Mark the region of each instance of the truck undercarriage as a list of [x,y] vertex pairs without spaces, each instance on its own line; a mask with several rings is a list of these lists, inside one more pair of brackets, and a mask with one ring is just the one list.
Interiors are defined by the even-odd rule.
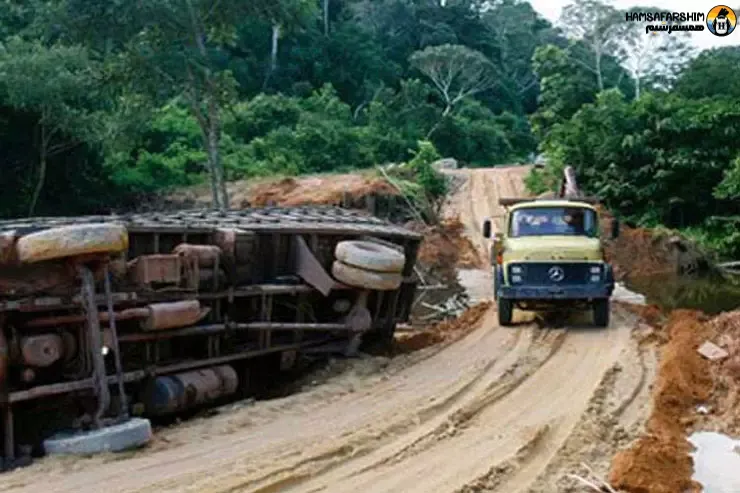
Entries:
[[[353,353],[362,340],[390,340],[396,324],[407,320],[416,290],[414,266],[422,236],[361,213],[337,208],[254,208],[240,211],[186,211],[168,214],[27,219],[0,222],[0,410],[2,414],[3,460],[8,468],[32,453],[40,453],[43,441],[60,429],[98,429],[127,420],[131,414],[154,416],[173,413],[247,393],[256,368],[268,376],[291,365],[299,353]],[[331,276],[338,243],[357,240],[404,254],[397,283],[352,285]],[[77,244],[89,247],[89,235],[97,229],[112,231],[111,227],[120,227],[126,248],[120,254],[101,247],[66,256],[57,251],[73,244],[45,234],[75,230]],[[387,273],[376,273],[374,278],[391,279]]]

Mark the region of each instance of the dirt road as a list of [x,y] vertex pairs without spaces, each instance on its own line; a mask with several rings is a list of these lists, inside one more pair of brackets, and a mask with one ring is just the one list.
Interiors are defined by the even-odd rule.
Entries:
[[[264,402],[161,432],[150,449],[125,456],[43,460],[31,467],[2,476],[0,492],[37,492],[41,488],[59,493],[92,491],[125,492],[349,492],[527,492],[586,491],[565,474],[584,474],[579,463],[586,462],[603,476],[612,453],[637,433],[647,413],[648,385],[655,368],[653,354],[642,351],[636,341],[635,321],[626,311],[616,309],[610,329],[542,329],[527,321],[513,328],[498,328],[494,308],[483,316],[478,328],[459,341],[392,360],[370,358],[353,363],[352,369],[326,383],[282,400]],[[487,249],[476,232],[484,216],[496,215],[498,196],[522,194],[523,168],[460,172],[467,181],[451,199],[451,213],[458,213],[481,250]],[[491,296],[487,272],[479,271],[478,297]]]

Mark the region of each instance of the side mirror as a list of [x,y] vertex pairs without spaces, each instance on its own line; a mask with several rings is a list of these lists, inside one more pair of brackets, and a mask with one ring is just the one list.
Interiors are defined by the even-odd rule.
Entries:
[[620,233],[620,224],[618,219],[614,218],[613,220],[612,218],[611,231],[611,235],[612,239],[615,239],[619,237]]
[[483,222],[483,236],[486,238],[491,238],[491,221],[487,219]]

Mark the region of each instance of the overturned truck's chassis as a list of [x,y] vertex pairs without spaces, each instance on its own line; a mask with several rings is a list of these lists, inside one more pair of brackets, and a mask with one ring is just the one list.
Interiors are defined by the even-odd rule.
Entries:
[[[39,447],[43,440],[59,429],[98,427],[127,418],[130,413],[157,415],[180,411],[247,390],[257,371],[263,379],[290,365],[298,353],[326,353],[356,349],[359,338],[390,339],[397,323],[407,321],[416,289],[414,265],[422,236],[360,212],[324,207],[272,208],[231,211],[190,211],[143,215],[51,218],[0,221],[0,412],[2,416],[3,457],[5,465]],[[3,258],[3,245],[23,236],[58,227],[102,223],[123,225],[128,237],[128,250],[121,255],[87,255],[25,265],[11,258]],[[404,252],[403,282],[396,290],[365,290],[341,284],[330,276],[336,244],[345,240],[367,240]],[[358,299],[362,301],[365,317],[357,316]],[[210,247],[219,255],[208,256]]]

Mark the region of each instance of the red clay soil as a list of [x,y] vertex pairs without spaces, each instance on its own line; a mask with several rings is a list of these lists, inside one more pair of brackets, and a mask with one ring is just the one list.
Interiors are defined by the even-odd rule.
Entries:
[[[264,183],[250,188],[247,199],[252,206],[265,206],[272,202],[280,206],[321,205],[340,205],[345,195],[352,201],[362,200],[366,197],[372,195],[399,195],[398,190],[382,178],[371,174],[345,174],[341,175],[313,176],[298,179],[288,178],[275,183]],[[238,200],[238,195],[233,199]]]
[[719,363],[711,365],[711,374],[715,384],[714,391],[711,402],[711,413],[702,419],[701,427],[705,429],[719,431],[734,437],[740,437],[740,310],[721,314],[708,323],[715,335],[713,342],[730,353],[728,358]]
[[[244,208],[250,206],[266,206],[272,204],[279,206],[325,205],[340,205],[346,196],[349,203],[364,206],[365,197],[373,195],[399,195],[399,191],[384,179],[371,172],[361,173],[322,175],[293,178],[234,181],[228,184],[231,208]],[[196,205],[208,205],[211,199],[210,188],[203,186],[181,190],[169,197],[169,201],[175,204],[192,203]]]
[[617,489],[631,493],[663,493],[700,492],[702,487],[692,481],[693,462],[689,454],[692,448],[686,438],[688,429],[693,425],[696,418],[695,406],[708,400],[712,394],[713,382],[710,372],[710,362],[697,353],[697,349],[704,341],[712,339],[714,331],[710,324],[706,323],[700,311],[678,310],[672,313],[663,329],[668,341],[662,349],[661,360],[653,392],[653,409],[644,434],[629,449],[617,453],[612,463],[609,481]]
[[474,245],[464,234],[464,225],[457,217],[443,220],[438,226],[429,226],[417,223],[410,223],[405,226],[410,229],[424,234],[424,239],[418,253],[419,262],[436,270],[460,268],[483,268],[483,263]]
[[422,331],[408,334],[401,333],[397,334],[394,347],[393,352],[397,354],[401,354],[413,352],[442,342],[451,342],[459,339],[469,333],[476,328],[490,307],[491,302],[482,302],[470,308],[457,318],[440,322],[430,328],[427,328]]
[[616,241],[607,242],[606,252],[608,260],[614,265],[615,278],[622,279],[634,273],[638,273],[643,276],[671,273],[676,271],[675,263],[671,256],[670,249],[661,247],[661,240],[656,238],[650,230],[638,228],[621,227],[620,236]]
[[617,280],[622,280],[632,275],[646,277],[655,275],[679,273],[682,269],[689,269],[697,266],[704,261],[703,255],[696,246],[688,240],[678,235],[672,234],[662,234],[646,228],[633,228],[622,225],[619,238],[610,240],[612,215],[602,207],[598,207],[601,218],[601,229],[604,233],[603,237],[607,259],[614,267],[614,273]]

